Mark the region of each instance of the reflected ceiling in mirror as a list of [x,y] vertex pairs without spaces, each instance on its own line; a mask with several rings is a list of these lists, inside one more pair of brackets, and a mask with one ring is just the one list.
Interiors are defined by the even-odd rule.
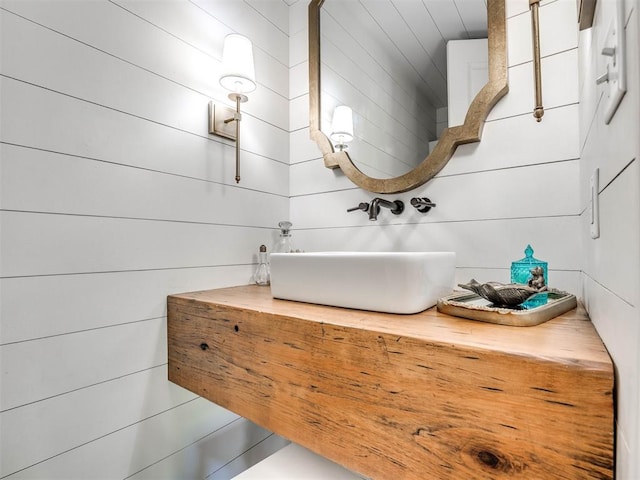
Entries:
[[[451,1],[363,0],[357,1],[325,0],[320,12],[321,32],[321,130],[329,136],[332,132],[332,121],[339,106],[346,105],[353,109],[356,136],[348,145],[349,155],[363,173],[376,178],[389,178],[404,174],[416,167],[428,154],[431,142],[436,140],[447,119],[447,41],[487,37],[486,6],[484,0],[465,0]],[[465,112],[473,97],[486,82],[487,42],[483,43],[479,64],[484,54],[484,77],[465,106]]]
[[[394,193],[409,190],[426,182],[444,166],[458,144],[479,141],[484,120],[490,109],[507,90],[504,0],[489,0],[486,8],[483,0],[432,0],[421,2],[405,0],[313,0],[309,6],[310,134],[320,147],[327,167],[340,168],[356,185],[375,193]],[[429,155],[429,142],[437,137],[436,109],[447,109],[446,73],[446,40],[483,36],[489,29],[489,80],[472,102],[463,125],[444,129],[434,150]],[[340,104],[353,108],[354,139],[344,152],[329,140],[333,112]]]

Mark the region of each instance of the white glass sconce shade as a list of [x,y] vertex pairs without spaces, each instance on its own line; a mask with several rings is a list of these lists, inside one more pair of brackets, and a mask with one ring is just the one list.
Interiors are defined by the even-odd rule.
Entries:
[[220,78],[220,84],[226,89],[232,92],[242,94],[252,92],[256,88],[254,63],[252,43],[248,38],[238,34],[230,34],[225,37],[223,49],[222,74]]
[[338,146],[343,146],[353,139],[353,116],[351,108],[343,105],[335,108],[332,120],[332,124],[330,137],[332,141],[337,142]]

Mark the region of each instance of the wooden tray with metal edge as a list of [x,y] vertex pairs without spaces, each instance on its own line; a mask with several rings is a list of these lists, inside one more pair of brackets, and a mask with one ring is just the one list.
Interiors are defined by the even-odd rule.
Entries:
[[440,312],[459,317],[507,326],[533,326],[538,325],[569,311],[577,306],[577,299],[573,294],[553,289],[540,295],[547,295],[547,304],[530,308],[514,308],[496,307],[487,300],[472,292],[458,292],[438,300],[436,309]]

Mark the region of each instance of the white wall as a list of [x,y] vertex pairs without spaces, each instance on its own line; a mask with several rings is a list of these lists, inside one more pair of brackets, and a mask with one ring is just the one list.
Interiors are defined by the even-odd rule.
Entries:
[[[530,19],[527,0],[507,1],[510,92],[491,112],[481,143],[462,146],[439,175],[422,187],[408,193],[384,196],[390,199],[402,199],[408,208],[397,218],[384,210],[374,223],[362,211],[347,213],[346,209],[376,196],[356,188],[340,172],[325,169],[318,150],[309,139],[308,123],[307,58],[306,51],[292,52],[293,77],[291,81],[292,108],[300,112],[291,114],[291,214],[297,248],[308,250],[452,250],[457,252],[457,280],[464,283],[473,277],[481,281],[509,281],[510,262],[524,257],[523,249],[531,242],[537,258],[549,261],[551,286],[580,294],[581,262],[579,180],[577,30],[574,0],[547,1],[541,9],[543,79],[546,114],[542,123],[536,123],[532,115],[534,100],[532,79]],[[420,214],[408,204],[412,196],[426,196],[438,204],[429,214]],[[292,7],[292,15],[299,19],[299,30],[291,31],[291,38],[304,35],[306,8],[297,4]]]
[[[580,32],[580,97],[581,199],[581,234],[585,247],[585,256],[583,262],[583,294],[590,316],[613,358],[616,367],[617,393],[617,479],[640,479],[640,359],[638,346],[640,342],[640,181],[640,169],[638,165],[640,120],[639,73],[640,44],[638,39],[639,15],[637,2],[630,0],[598,0],[593,28]],[[628,90],[609,126],[604,123],[604,86],[597,87],[594,79],[605,71],[601,61],[602,39],[606,34],[617,4],[624,4],[625,37],[627,46]],[[592,240],[590,236],[589,178],[595,168],[600,168],[600,238]]]
[[[59,0],[55,2],[0,0],[1,43],[0,180],[0,359],[2,375],[0,398],[0,478],[227,478],[284,444],[280,439],[166,381],[165,294],[250,282],[258,244],[273,242],[276,222],[291,216],[296,247],[308,250],[449,249],[458,252],[457,280],[508,280],[510,261],[520,258],[527,242],[550,264],[550,284],[581,296],[616,363],[618,382],[618,479],[639,478],[638,352],[639,183],[637,162],[638,100],[638,12],[632,1],[627,2],[627,35],[633,76],[620,113],[609,128],[602,125],[599,95],[588,78],[595,78],[593,36],[603,23],[605,0],[599,1],[595,28],[577,35],[574,0],[547,0],[541,8],[545,116],[541,124],[534,122],[528,1],[508,1],[510,93],[492,111],[481,144],[462,146],[444,170],[424,187],[389,199],[428,196],[439,205],[425,216],[409,208],[400,218],[383,211],[377,222],[369,222],[363,212],[346,213],[346,209],[375,196],[353,186],[341,173],[325,169],[308,132],[307,0],[208,0],[165,2]],[[223,36],[235,30],[254,40],[259,87],[244,107],[243,178],[239,187],[233,181],[233,147],[228,141],[206,135],[207,101],[228,101],[216,82]],[[601,167],[602,238],[588,239],[586,188],[593,167]]]
[[[288,133],[288,5],[281,0],[144,2],[129,0],[79,2],[60,0],[54,2],[1,0],[0,7],[2,61],[0,136],[1,172],[0,221],[1,313],[0,478],[227,478],[283,445],[282,439],[166,381],[166,294],[249,283],[260,243],[272,244],[278,220],[289,218]],[[241,183],[234,184],[234,144],[206,133],[208,100],[230,103],[217,83],[223,36],[236,30],[254,41],[258,87],[245,107]]]

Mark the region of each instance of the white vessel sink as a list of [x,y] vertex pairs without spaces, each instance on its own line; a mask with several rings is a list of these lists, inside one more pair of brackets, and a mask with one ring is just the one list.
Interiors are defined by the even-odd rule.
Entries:
[[274,298],[298,301],[350,308],[393,313],[410,314],[422,311],[436,304],[438,298],[451,294],[454,287],[455,253],[451,252],[319,252],[315,253],[271,253],[271,290]]

